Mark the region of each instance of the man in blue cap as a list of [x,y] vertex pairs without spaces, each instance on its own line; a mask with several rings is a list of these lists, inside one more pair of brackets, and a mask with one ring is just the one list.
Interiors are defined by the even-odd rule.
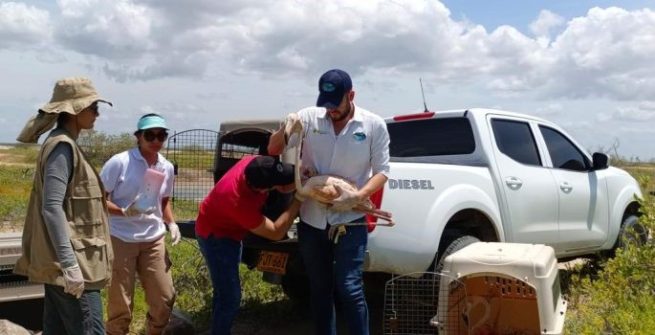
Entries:
[[337,175],[354,183],[359,188],[355,193],[344,190],[329,208],[311,199],[304,200],[300,210],[301,222],[298,226],[299,249],[310,281],[312,311],[316,334],[336,334],[334,305],[336,292],[343,309],[351,335],[369,335],[368,310],[362,284],[363,263],[367,244],[367,227],[363,225],[347,227],[346,235],[340,236],[337,244],[329,238],[328,231],[331,225],[350,222],[363,222],[364,218],[361,212],[352,211],[352,207],[383,187],[389,172],[389,137],[385,122],[382,118],[354,104],[355,93],[350,76],[344,70],[334,69],[326,72],[319,79],[319,95],[315,106],[306,108],[289,115],[285,124],[271,136],[268,148],[269,154],[276,155],[282,153],[290,135],[284,131],[295,127],[293,123],[302,123],[304,140],[302,148],[302,168],[315,171],[319,175]]

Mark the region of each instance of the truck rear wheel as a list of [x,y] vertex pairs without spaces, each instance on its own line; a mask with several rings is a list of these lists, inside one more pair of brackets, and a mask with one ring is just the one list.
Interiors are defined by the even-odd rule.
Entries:
[[309,280],[306,275],[294,274],[287,274],[282,277],[281,284],[283,291],[295,305],[303,310],[308,310],[310,306],[310,293]]
[[469,245],[480,241],[478,238],[470,235],[463,235],[450,240],[445,249],[438,256],[437,254],[439,260],[434,268],[434,273],[440,273],[443,271],[445,258]]

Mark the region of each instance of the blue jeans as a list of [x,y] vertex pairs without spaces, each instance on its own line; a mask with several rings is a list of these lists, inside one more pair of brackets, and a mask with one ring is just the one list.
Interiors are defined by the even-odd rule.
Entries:
[[54,285],[44,284],[44,306],[43,335],[59,335],[63,334],[72,335],[104,335],[105,333],[101,296],[99,290],[85,290],[79,299],[65,292],[63,287]]
[[323,230],[317,229],[301,221],[298,227],[298,233],[299,249],[310,281],[311,305],[316,334],[325,335],[336,335],[335,300],[335,294],[342,308],[351,335],[369,335],[369,316],[363,288],[363,265],[368,235],[367,226],[355,226],[347,227],[347,233],[339,237],[337,245],[327,237],[329,226]]
[[240,241],[236,241],[228,238],[215,238],[211,236],[206,239],[199,237],[197,239],[208,268],[213,287],[212,314],[212,335],[226,335],[230,334],[233,323],[239,309],[241,297],[241,290],[239,274],[239,264],[241,257],[242,246]]

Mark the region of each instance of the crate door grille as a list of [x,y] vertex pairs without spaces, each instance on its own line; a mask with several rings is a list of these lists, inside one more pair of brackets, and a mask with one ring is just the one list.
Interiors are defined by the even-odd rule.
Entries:
[[[426,272],[417,274],[411,274],[394,277],[386,283],[385,290],[384,315],[384,335],[409,334],[417,335],[440,334],[468,334],[468,326],[466,322],[466,287],[458,280],[449,278],[437,273]],[[440,291],[440,280],[447,280],[448,284],[442,293]],[[440,317],[439,313],[444,313]]]

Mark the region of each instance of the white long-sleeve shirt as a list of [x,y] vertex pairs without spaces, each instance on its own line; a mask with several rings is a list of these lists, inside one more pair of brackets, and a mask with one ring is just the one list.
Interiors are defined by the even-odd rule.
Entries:
[[[326,108],[310,107],[300,110],[298,114],[304,126],[304,139],[302,151],[302,166],[307,167],[312,167],[321,175],[333,175],[342,177],[352,182],[359,188],[365,185],[372,175],[380,173],[388,175],[389,171],[389,135],[384,121],[381,117],[362,108],[355,106],[355,111],[353,116],[339,134],[335,134],[332,122],[326,112]],[[339,212],[327,209],[327,207],[315,201],[309,199],[303,203],[300,212],[301,219],[315,228],[324,229],[327,224],[332,224],[350,222],[364,215],[353,211],[347,212]]]

